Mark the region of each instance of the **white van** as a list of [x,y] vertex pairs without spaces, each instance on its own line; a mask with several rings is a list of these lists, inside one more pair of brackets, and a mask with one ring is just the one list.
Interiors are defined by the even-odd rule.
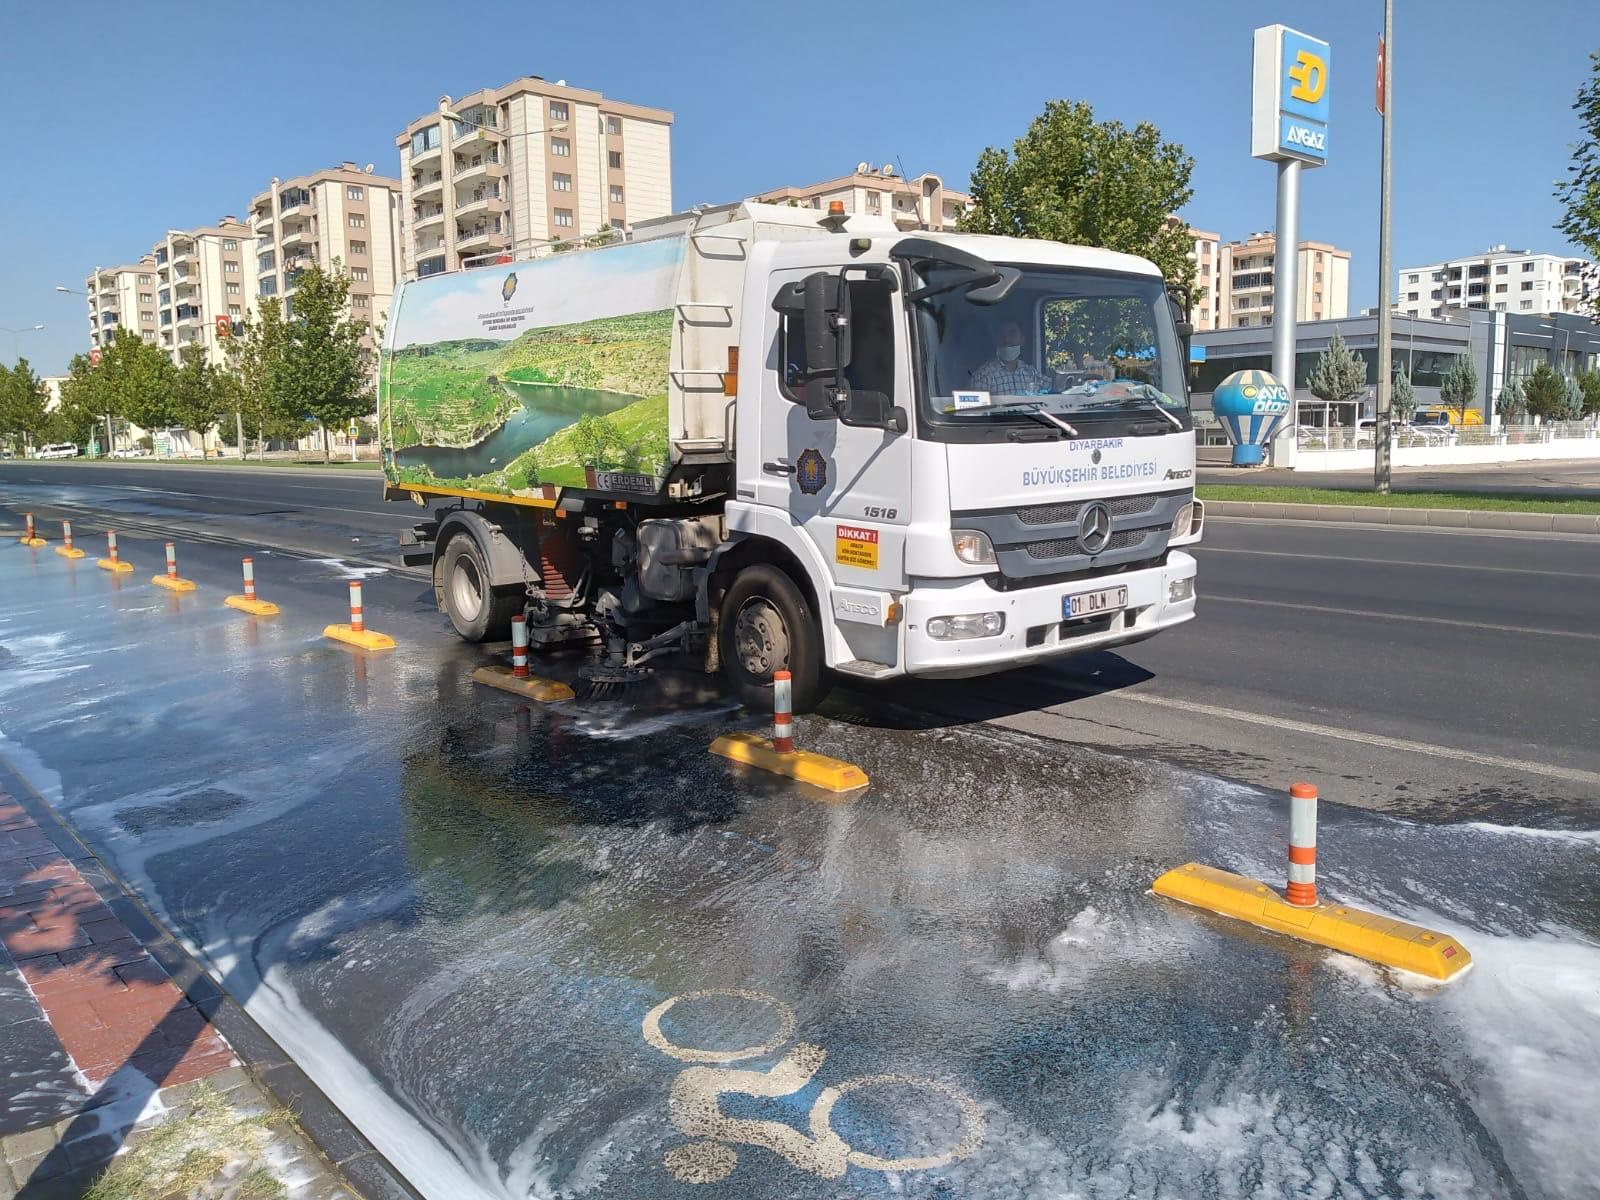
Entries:
[[79,456],[80,451],[77,445],[68,443],[46,444],[40,448],[36,457],[42,459],[72,458]]

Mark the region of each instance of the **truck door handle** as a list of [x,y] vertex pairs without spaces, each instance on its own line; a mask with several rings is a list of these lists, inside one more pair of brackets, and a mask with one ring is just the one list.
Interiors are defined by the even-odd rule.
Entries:
[[764,472],[779,475],[795,475],[796,467],[792,464],[782,460],[764,462],[762,468]]

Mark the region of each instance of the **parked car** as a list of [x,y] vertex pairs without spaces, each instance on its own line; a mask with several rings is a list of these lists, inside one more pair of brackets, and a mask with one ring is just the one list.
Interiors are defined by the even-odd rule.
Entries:
[[111,457],[117,459],[124,459],[139,458],[151,456],[152,451],[141,447],[132,447],[119,449],[112,452]]
[[59,443],[55,444],[48,444],[41,447],[36,457],[42,459],[72,458],[79,456],[80,452],[78,445],[67,443]]

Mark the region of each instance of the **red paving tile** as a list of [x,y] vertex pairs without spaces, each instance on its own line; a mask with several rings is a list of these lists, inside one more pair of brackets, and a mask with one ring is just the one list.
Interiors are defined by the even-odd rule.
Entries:
[[77,871],[10,797],[0,792],[0,939],[37,997],[64,1048],[91,1082],[98,1085],[129,1061],[162,1086],[200,1079],[237,1063],[232,1051]]

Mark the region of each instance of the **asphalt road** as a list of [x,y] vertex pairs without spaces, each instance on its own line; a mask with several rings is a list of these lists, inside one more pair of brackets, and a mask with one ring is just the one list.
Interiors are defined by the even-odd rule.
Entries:
[[[399,648],[368,656],[322,639],[323,623],[341,618],[348,561],[263,551],[257,581],[284,613],[257,621],[220,604],[236,582],[238,546],[182,536],[178,564],[200,589],[180,597],[151,586],[161,539],[134,532],[122,542],[128,576],[0,541],[0,753],[39,789],[424,1195],[444,1200],[609,1197],[801,1200],[873,1197],[1148,1200],[1169,1197],[1588,1198],[1600,1167],[1592,1115],[1600,1109],[1600,920],[1590,883],[1600,865],[1597,835],[1476,822],[1429,823],[1328,803],[1320,830],[1322,889],[1343,901],[1448,930],[1471,949],[1474,969],[1448,988],[1427,987],[1290,940],[1250,933],[1150,896],[1154,874],[1189,859],[1281,879],[1283,796],[1145,757],[1113,756],[1011,729],[939,719],[850,693],[797,726],[800,743],[859,761],[874,784],[843,801],[731,766],[705,752],[713,734],[754,725],[702,678],[672,671],[625,703],[531,708],[468,681],[490,650],[453,641],[415,576],[368,574],[367,615]],[[0,525],[15,518],[13,485],[0,481]]]
[[[1600,542],[1590,538],[1214,519],[1199,551],[1201,614],[1190,626],[1116,654],[1098,654],[997,678],[839,693],[834,701],[877,723],[942,724],[989,720],[1066,742],[1153,756],[1280,790],[1302,775],[1322,782],[1328,798],[1434,820],[1475,816],[1518,823],[1588,826],[1600,815],[1600,741],[1594,734],[1592,669],[1600,648]],[[393,566],[395,537],[421,513],[410,504],[382,502],[376,475],[219,467],[173,468],[142,464],[0,463],[0,500],[50,513],[80,511],[95,530],[109,520],[134,528]]]
[[[1529,493],[1553,497],[1600,498],[1600,460],[1532,462],[1447,467],[1396,467],[1392,473],[1392,489],[1399,491],[1452,491],[1487,495]],[[1342,472],[1200,466],[1198,477],[1202,483],[1369,490],[1371,484],[1371,471]]]

